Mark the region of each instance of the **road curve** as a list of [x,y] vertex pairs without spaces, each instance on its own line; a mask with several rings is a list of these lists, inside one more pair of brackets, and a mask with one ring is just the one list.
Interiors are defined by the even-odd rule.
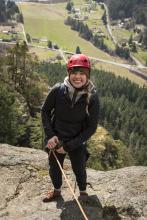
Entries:
[[[139,76],[145,80],[147,80],[147,74],[146,74],[140,70],[139,71],[138,66],[136,66],[125,64],[120,63],[106,60],[95,57],[90,57],[90,56],[89,57],[91,60],[95,60],[99,62],[110,64],[118,66],[125,68],[129,70],[133,73]],[[66,65],[67,61],[67,58],[66,60],[65,54],[69,54],[71,55],[75,53],[68,51],[64,51],[61,49],[52,49],[47,47],[41,46],[37,46],[29,44],[28,45],[29,47],[33,47],[49,50],[55,51],[59,51],[60,54]],[[13,42],[0,42],[0,44],[7,44],[14,45],[17,43]],[[147,67],[144,67],[144,69],[147,69]]]
[[[106,23],[107,30],[109,34],[110,37],[115,45],[121,46],[112,33],[110,22],[109,10],[108,9],[107,5],[104,3],[101,4],[103,5],[105,9],[106,15],[107,25]],[[145,66],[136,58],[130,53],[130,56],[132,59],[136,64],[139,68],[144,68]]]

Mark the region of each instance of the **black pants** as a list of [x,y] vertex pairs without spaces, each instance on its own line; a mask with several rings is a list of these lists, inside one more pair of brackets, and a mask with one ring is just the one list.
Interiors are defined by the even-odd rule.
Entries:
[[[85,146],[82,146],[73,151],[68,153],[71,163],[74,174],[75,174],[77,183],[80,191],[82,191],[86,190],[86,183],[87,179],[86,168],[87,152]],[[62,174],[60,170],[59,166],[53,154],[51,152],[49,159],[49,172],[54,188],[58,189],[61,187],[62,183]],[[56,152],[56,155],[62,167],[63,167],[63,163],[65,158],[65,154],[60,154]]]

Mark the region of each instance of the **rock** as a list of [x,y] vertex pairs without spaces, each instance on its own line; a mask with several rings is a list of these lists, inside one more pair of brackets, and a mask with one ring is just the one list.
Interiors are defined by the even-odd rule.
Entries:
[[[40,150],[19,147],[15,147],[5,144],[0,144],[0,158],[1,156],[0,165],[0,220],[13,220],[17,219],[22,220],[70,220],[80,220],[84,219],[78,206],[71,194],[64,180],[63,189],[63,196],[60,200],[52,202],[46,204],[41,201],[44,194],[52,185],[48,173],[48,161],[47,154]],[[87,170],[88,176],[88,182],[92,183],[93,189],[88,187],[89,197],[84,200],[79,200],[89,220],[117,220],[121,219],[128,220],[143,220],[147,219],[147,167],[135,166],[105,172],[89,169]],[[64,170],[71,184],[72,188],[74,188],[75,179],[68,160],[66,160]],[[76,195],[78,198],[78,189],[76,189]]]

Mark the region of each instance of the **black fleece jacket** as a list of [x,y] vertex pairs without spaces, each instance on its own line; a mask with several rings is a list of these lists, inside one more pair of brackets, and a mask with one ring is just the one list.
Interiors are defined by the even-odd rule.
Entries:
[[81,146],[85,142],[93,135],[96,130],[98,121],[99,107],[99,102],[97,94],[95,88],[92,92],[89,103],[88,108],[89,116],[86,112],[87,98],[87,94],[83,94],[76,103],[73,103],[68,94],[68,88],[63,84],[58,83],[52,88],[47,97],[42,107],[41,114],[42,118],[42,122],[45,133],[46,138],[46,142],[51,138],[56,135],[59,139],[59,140],[63,142],[63,147],[66,152],[72,151]]

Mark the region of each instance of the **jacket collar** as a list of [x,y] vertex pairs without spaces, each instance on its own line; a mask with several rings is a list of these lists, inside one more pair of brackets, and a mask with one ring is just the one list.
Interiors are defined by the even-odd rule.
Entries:
[[72,100],[73,97],[76,92],[76,98],[75,102],[83,95],[89,93],[95,93],[96,89],[95,91],[95,87],[91,80],[88,80],[88,81],[85,87],[84,86],[82,90],[79,90],[75,88],[71,85],[69,81],[69,77],[67,76],[64,80],[64,84],[68,89],[68,93],[71,100]]

